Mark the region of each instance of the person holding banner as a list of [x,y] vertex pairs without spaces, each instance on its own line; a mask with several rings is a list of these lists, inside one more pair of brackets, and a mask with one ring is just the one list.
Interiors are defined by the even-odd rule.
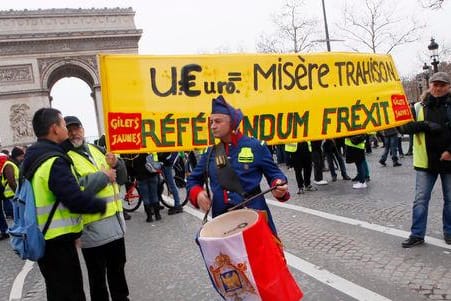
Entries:
[[451,98],[450,87],[451,81],[449,75],[444,72],[437,72],[430,77],[429,89],[422,101],[415,104],[413,112],[416,120],[400,127],[401,133],[414,134],[413,147],[413,163],[416,173],[415,198],[413,203],[411,232],[409,238],[401,243],[403,248],[409,248],[423,244],[426,231],[428,208],[432,190],[438,176],[440,176],[444,202],[442,215],[444,240],[447,244],[451,244],[451,122]]
[[[212,210],[212,216],[216,217],[244,200],[261,192],[260,183],[264,175],[270,187],[278,185],[272,192],[273,196],[280,201],[287,201],[290,197],[286,177],[273,160],[272,155],[264,144],[256,139],[245,136],[237,129],[243,117],[242,111],[233,107],[221,96],[212,100],[212,112],[210,118],[212,134],[221,141],[215,146],[208,148],[207,152],[201,157],[200,161],[188,178],[187,185],[190,201],[195,207],[205,211]],[[253,209],[266,211],[268,223],[272,231],[276,236],[276,229],[268,206],[263,195],[252,200],[246,206]],[[232,184],[236,184],[244,190],[244,194],[224,188]],[[203,187],[209,179],[213,195],[213,199]],[[231,173],[236,174],[235,181],[231,177],[220,174],[231,167]]]

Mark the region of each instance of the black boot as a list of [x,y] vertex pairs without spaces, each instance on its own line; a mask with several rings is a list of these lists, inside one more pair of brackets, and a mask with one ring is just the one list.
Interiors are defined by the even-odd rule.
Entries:
[[155,219],[158,220],[156,221],[161,220],[161,218],[159,205],[158,203],[153,205],[153,209],[155,214]]
[[153,222],[152,214],[151,205],[144,205],[144,207],[147,217],[146,222]]

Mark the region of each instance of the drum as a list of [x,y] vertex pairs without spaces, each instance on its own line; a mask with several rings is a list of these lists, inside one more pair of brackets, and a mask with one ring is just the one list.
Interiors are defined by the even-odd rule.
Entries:
[[198,234],[197,241],[213,285],[220,295],[226,300],[266,300],[271,301],[278,300],[291,301],[300,300],[303,294],[288,269],[280,245],[267,224],[265,214],[249,209],[242,209],[229,212],[216,217],[204,225]]

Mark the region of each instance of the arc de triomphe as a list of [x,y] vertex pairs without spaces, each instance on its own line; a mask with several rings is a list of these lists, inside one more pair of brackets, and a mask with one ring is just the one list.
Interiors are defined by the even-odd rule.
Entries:
[[38,108],[51,106],[50,92],[54,84],[60,79],[66,77],[76,77],[86,82],[91,89],[99,127],[99,132],[103,132],[103,122],[102,105],[97,57],[97,53],[138,53],[138,42],[143,32],[135,27],[134,18],[135,12],[130,8],[102,9],[56,9],[11,11],[0,11],[0,140],[2,147],[8,147],[19,144],[27,144],[35,141],[31,123],[32,116]]

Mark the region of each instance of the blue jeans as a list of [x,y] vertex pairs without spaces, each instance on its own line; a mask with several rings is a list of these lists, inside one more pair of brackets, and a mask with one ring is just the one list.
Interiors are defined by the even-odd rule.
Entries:
[[381,158],[380,161],[385,162],[387,159],[388,153],[391,152],[391,156],[393,163],[397,162],[398,160],[397,152],[398,150],[398,139],[397,135],[394,135],[390,136],[384,137],[384,144],[385,148]]
[[426,231],[428,212],[428,208],[432,190],[437,179],[438,175],[440,175],[444,202],[442,218],[443,222],[443,232],[447,235],[451,235],[451,174],[423,171],[417,170],[416,173],[415,196],[414,205],[413,203],[412,219],[411,236],[416,237],[424,238]]
[[177,186],[176,186],[174,178],[172,172],[172,167],[170,166],[163,166],[162,170],[163,172],[169,188],[173,196],[174,200],[174,206],[176,206],[176,207],[180,205],[180,198],[178,192]]
[[357,171],[357,178],[358,182],[363,183],[365,182],[366,168],[365,169],[366,160],[362,160],[361,162],[355,162],[356,167]]
[[158,188],[159,178],[158,174],[155,174],[150,177],[145,179],[139,180],[138,181],[138,187],[140,194],[142,197],[144,205],[154,205],[159,203]]
[[335,148],[331,151],[324,152],[329,168],[332,177],[336,177],[337,175],[335,168],[334,161],[334,157],[335,157],[340,169],[341,173],[341,174],[344,178],[347,175],[346,168],[343,158],[336,147],[333,147]]

